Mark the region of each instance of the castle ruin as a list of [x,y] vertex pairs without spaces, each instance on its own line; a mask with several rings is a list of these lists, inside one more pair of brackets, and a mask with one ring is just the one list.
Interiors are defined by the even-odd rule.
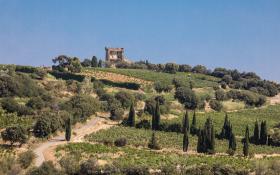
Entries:
[[105,47],[106,55],[106,61],[113,62],[121,61],[125,61],[124,52],[124,48],[109,48]]

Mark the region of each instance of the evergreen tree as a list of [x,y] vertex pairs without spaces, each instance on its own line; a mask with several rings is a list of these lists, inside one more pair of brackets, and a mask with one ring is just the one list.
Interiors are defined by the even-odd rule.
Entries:
[[255,144],[259,144],[260,138],[260,133],[258,121],[256,121],[255,124],[254,131],[253,140]]
[[94,67],[98,67],[98,60],[96,56],[93,56],[91,62],[91,66]]
[[190,133],[193,135],[197,134],[196,118],[196,113],[194,110],[193,118],[192,119],[192,123],[190,129]]
[[68,119],[67,120],[65,124],[65,137],[66,141],[70,141],[71,137],[71,119],[70,118]]
[[160,148],[160,147],[157,142],[157,139],[155,135],[155,132],[153,132],[152,137],[148,145],[149,148],[152,149],[159,150]]
[[229,150],[232,150],[233,152],[233,154],[236,150],[236,145],[237,147],[236,143],[236,139],[234,133],[232,133],[229,140]]
[[260,139],[260,144],[264,145],[267,144],[267,136],[268,138],[267,130],[266,121],[262,121],[261,124]]
[[156,106],[154,112],[154,114],[152,120],[152,129],[154,130],[158,130],[160,125],[160,112],[159,101],[157,101]]
[[131,127],[135,127],[135,111],[133,103],[131,103],[130,110],[129,112],[127,124]]
[[243,153],[246,158],[249,154],[249,128],[247,124],[245,135],[245,138],[243,140]]
[[223,139],[229,139],[231,135],[231,127],[230,127],[231,125],[229,119],[228,121],[228,116],[226,113],[223,126],[220,134],[220,138]]
[[198,138],[197,147],[197,151],[198,153],[202,153],[205,152],[204,147],[204,135],[203,130],[199,128],[197,132]]
[[213,126],[211,118],[210,117],[208,118],[207,119],[205,123],[204,129],[205,137],[205,144],[207,153],[214,153],[215,151],[215,135]]
[[102,67],[102,61],[101,58],[98,62],[98,67]]
[[183,140],[183,151],[186,152],[187,152],[189,143],[189,137],[188,139],[189,129],[189,124],[188,111],[186,111],[186,112],[183,125],[183,135],[184,133]]

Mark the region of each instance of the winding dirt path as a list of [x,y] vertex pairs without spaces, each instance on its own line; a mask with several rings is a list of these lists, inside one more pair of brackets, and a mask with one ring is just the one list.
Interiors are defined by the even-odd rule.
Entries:
[[[115,122],[111,122],[106,119],[108,117],[107,114],[102,114],[101,117],[93,117],[84,124],[83,125],[79,124],[72,129],[72,137],[70,142],[83,142],[84,140],[84,136],[85,136],[92,133],[102,129],[106,129],[116,124]],[[69,142],[65,141],[65,137],[64,133],[61,133],[57,136],[56,136],[45,142],[40,144],[33,150],[36,155],[35,164],[35,166],[39,166],[45,161],[46,161],[50,160],[55,161],[54,152],[55,148],[59,145],[66,144]]]

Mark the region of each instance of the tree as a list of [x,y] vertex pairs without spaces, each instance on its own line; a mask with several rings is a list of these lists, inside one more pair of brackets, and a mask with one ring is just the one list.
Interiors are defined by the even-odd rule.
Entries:
[[179,99],[177,100],[182,104],[184,104],[185,108],[191,110],[193,110],[197,108],[198,103],[198,99],[194,92],[189,88],[187,87],[178,87],[176,90],[174,97],[175,99]]
[[173,63],[166,63],[165,65],[164,72],[175,74],[178,70],[179,66],[177,64]]
[[21,126],[11,126],[13,127],[8,127],[3,131],[1,132],[1,136],[3,140],[3,141],[7,142],[8,141],[10,142],[11,146],[15,143],[17,142],[21,144],[26,143],[27,139],[26,132]]
[[268,136],[267,131],[266,121],[262,121],[261,124],[260,139],[260,144],[264,145],[267,144],[267,140]]
[[229,149],[232,153],[233,155],[235,153],[236,149],[236,139],[234,133],[232,133],[229,139]]
[[65,139],[66,141],[70,141],[72,132],[71,131],[71,119],[70,118],[68,119],[67,120],[65,124]]
[[93,56],[91,62],[91,66],[94,67],[98,67],[98,60],[96,56]]
[[196,117],[196,113],[194,110],[192,122],[190,129],[190,133],[193,135],[197,134],[197,130]]
[[187,152],[189,143],[189,137],[188,139],[189,129],[189,124],[188,111],[186,111],[186,112],[183,125],[183,135],[184,133],[183,140],[183,151],[186,152]]
[[182,64],[183,65],[179,65],[179,67],[178,71],[181,72],[191,72],[192,69],[190,65]]
[[213,100],[210,100],[209,104],[211,108],[212,109],[216,111],[221,111],[223,107],[222,103],[217,100],[211,99]]
[[91,65],[91,60],[87,59],[84,59],[82,63],[80,64],[84,67],[90,67]]
[[247,124],[246,128],[245,137],[243,140],[243,153],[246,158],[249,154],[249,128]]
[[254,131],[253,140],[255,144],[259,144],[260,140],[260,133],[258,121],[256,121],[255,124]]
[[214,154],[215,152],[215,134],[213,124],[211,118],[209,117],[206,121],[203,129],[199,129],[198,134],[198,141],[197,150],[199,153],[203,153]]
[[101,68],[103,63],[101,59],[98,61],[98,67],[100,67]]
[[221,139],[230,139],[230,137],[232,133],[232,129],[229,119],[228,121],[228,117],[227,113],[226,113],[224,121],[223,127],[219,136]]
[[148,145],[149,148],[152,149],[159,150],[160,148],[160,147],[157,142],[157,139],[155,135],[155,132],[153,132],[152,137]]
[[160,108],[159,101],[157,100],[153,115],[152,120],[152,129],[154,130],[158,130],[160,125]]
[[74,73],[78,73],[81,72],[81,68],[82,68],[79,58],[75,57],[69,57],[65,55],[61,55],[57,57],[52,60],[54,64],[58,63],[58,65],[53,66],[53,69],[60,71],[69,71]]
[[128,122],[127,120],[128,123],[127,124],[132,127],[135,127],[135,111],[133,103],[132,102],[130,109],[128,117]]
[[197,152],[200,153],[205,153],[206,151],[205,139],[205,135],[204,130],[199,128],[198,133],[198,137],[197,148]]

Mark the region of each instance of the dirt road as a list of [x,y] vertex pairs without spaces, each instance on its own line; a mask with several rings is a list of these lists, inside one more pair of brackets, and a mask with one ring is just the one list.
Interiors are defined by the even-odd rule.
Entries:
[[[84,136],[93,132],[95,132],[99,130],[108,128],[114,125],[114,123],[112,122],[107,122],[109,121],[104,118],[98,117],[92,117],[92,119],[91,119],[84,124],[82,125],[80,124],[72,129],[72,137],[70,142],[82,142],[84,138]],[[50,152],[57,146],[59,145],[66,144],[65,137],[64,133],[62,133],[45,142],[40,144],[33,150],[36,155],[35,164],[36,166],[40,166],[44,161],[52,159],[52,156]]]

